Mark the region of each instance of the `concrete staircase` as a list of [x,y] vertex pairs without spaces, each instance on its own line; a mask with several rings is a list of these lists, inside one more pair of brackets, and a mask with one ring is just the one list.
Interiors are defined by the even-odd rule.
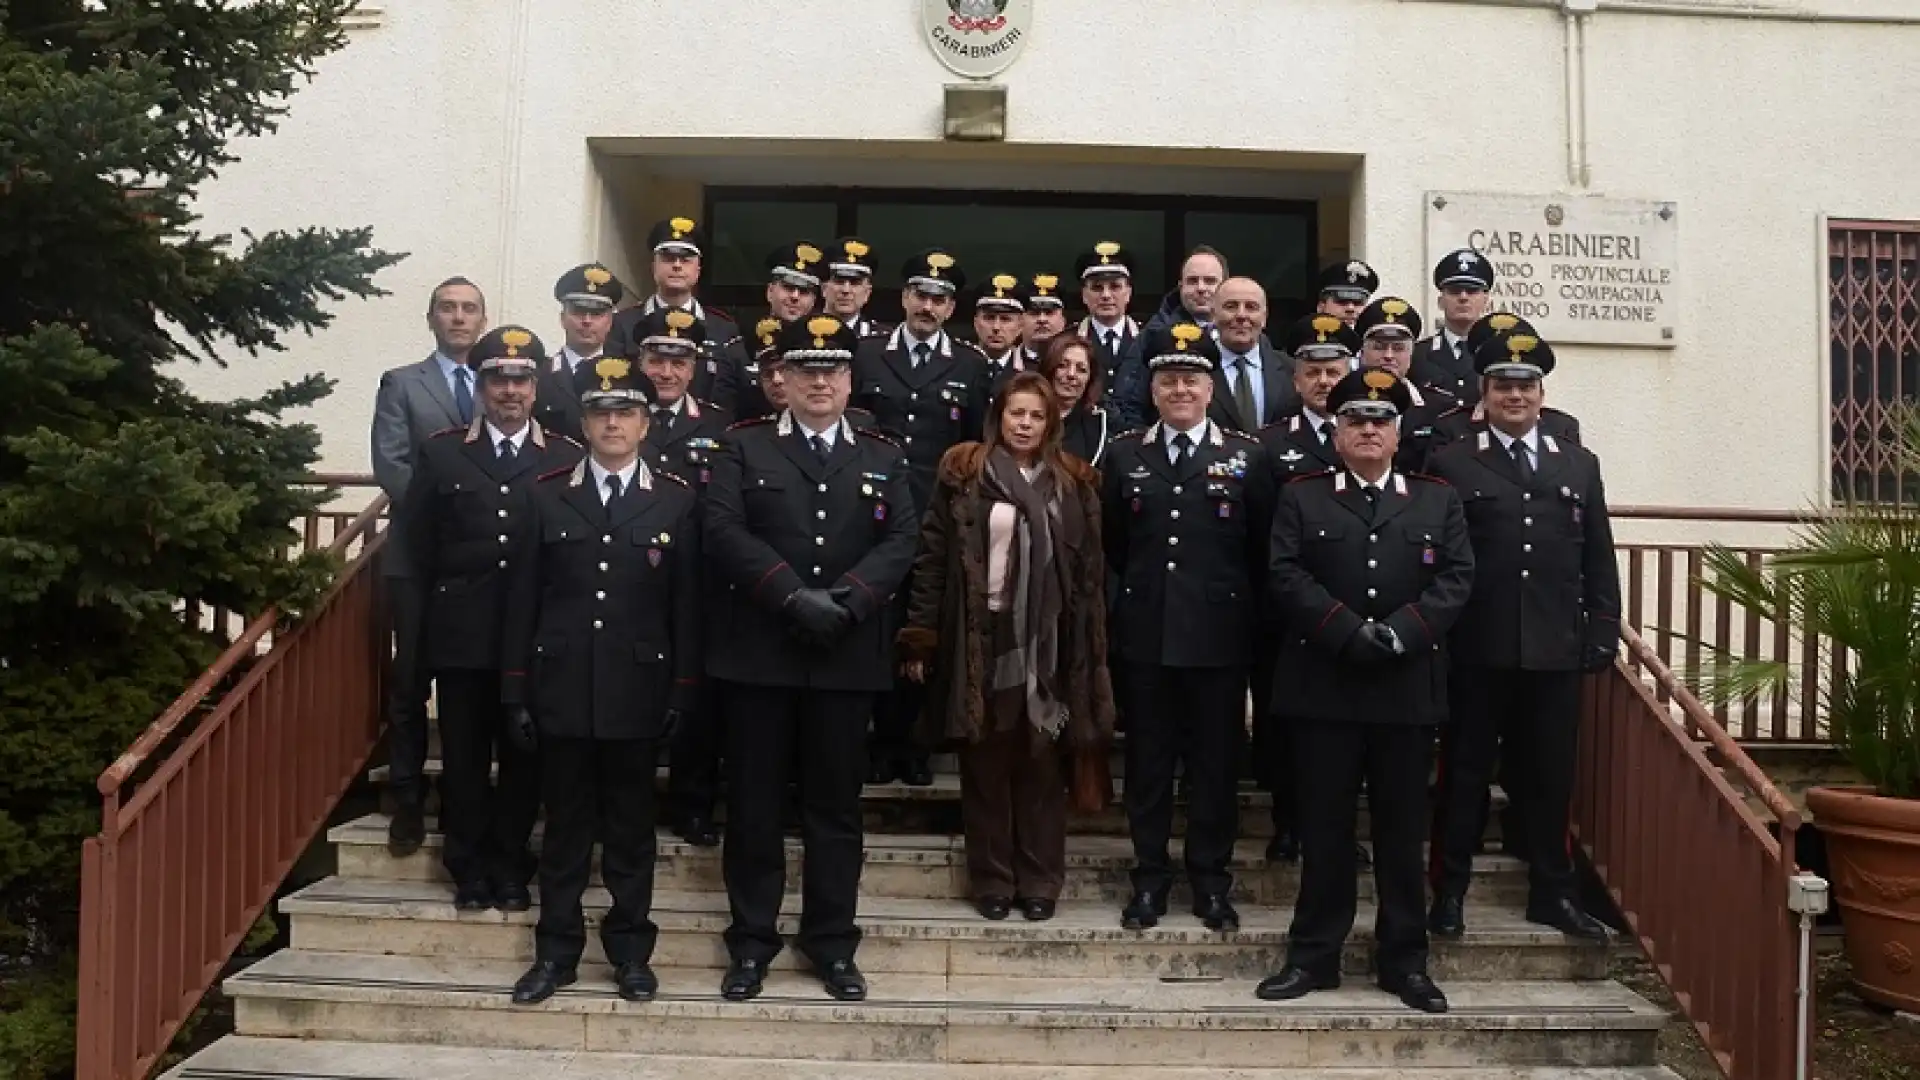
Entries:
[[[870,832],[863,879],[861,964],[872,986],[866,1003],[832,1002],[787,951],[757,1001],[735,1005],[718,998],[726,909],[718,855],[661,834],[656,896],[658,1000],[642,1005],[619,1000],[593,941],[577,984],[534,1009],[510,1006],[506,990],[531,958],[533,913],[455,913],[438,859],[438,835],[417,856],[395,860],[385,849],[386,818],[372,815],[332,829],[340,873],[281,900],[293,944],[226,981],[238,1030],[167,1074],[176,1080],[563,1080],[781,1077],[796,1080],[1077,1080],[1138,1075],[1152,1080],[1549,1080],[1674,1080],[1652,1062],[1663,1012],[1607,978],[1608,953],[1523,921],[1524,866],[1496,851],[1478,858],[1465,941],[1435,946],[1434,973],[1454,1005],[1443,1017],[1414,1013],[1374,987],[1366,974],[1372,912],[1367,878],[1344,988],[1279,1005],[1256,1000],[1253,983],[1280,965],[1298,869],[1264,860],[1265,796],[1248,790],[1241,799],[1246,833],[1235,867],[1244,926],[1237,934],[1211,934],[1186,912],[1182,894],[1159,929],[1138,934],[1118,928],[1130,848],[1109,814],[1077,826],[1069,841],[1069,883],[1055,920],[984,922],[966,902],[963,841],[931,827],[954,813],[958,785],[947,775],[933,789],[869,788]],[[597,887],[587,893],[590,923],[608,900]],[[790,848],[797,890],[798,841]]]

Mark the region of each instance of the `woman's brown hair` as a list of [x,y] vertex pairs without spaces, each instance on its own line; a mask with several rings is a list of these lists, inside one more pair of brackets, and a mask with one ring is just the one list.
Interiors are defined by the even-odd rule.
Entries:
[[1060,414],[1059,399],[1048,377],[1029,369],[1013,375],[993,397],[982,440],[989,450],[1000,445],[1002,438],[1002,421],[1007,402],[1015,395],[1025,393],[1042,398],[1047,424],[1039,449],[1039,457],[1050,465],[1059,465],[1063,432],[1063,419]]
[[1068,350],[1079,348],[1086,351],[1089,369],[1088,382],[1075,406],[1091,404],[1099,401],[1102,390],[1102,369],[1091,343],[1077,334],[1068,331],[1056,335],[1048,342],[1037,366],[1039,373],[1048,380],[1050,388],[1056,373],[1064,364]]

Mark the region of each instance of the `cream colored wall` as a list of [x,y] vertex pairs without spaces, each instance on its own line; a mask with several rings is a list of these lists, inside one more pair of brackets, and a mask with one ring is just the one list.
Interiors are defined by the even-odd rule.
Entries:
[[[1050,0],[1039,8],[1027,51],[1008,73],[1008,146],[938,145],[944,70],[915,37],[916,3],[734,0],[392,0],[299,98],[280,134],[254,144],[204,202],[210,228],[374,224],[380,244],[413,255],[381,279],[394,297],[342,306],[338,327],[280,357],[196,373],[209,392],[238,392],[317,368],[341,380],[337,395],[317,411],[330,468],[364,468],[371,401],[380,370],[421,357],[431,345],[420,319],[427,290],[443,276],[466,272],[486,285],[495,315],[553,332],[552,277],[589,255],[621,260],[658,209],[698,209],[698,181],[588,152],[645,149],[661,138],[717,140],[767,152],[792,140],[887,139],[878,161],[838,164],[853,183],[913,157],[1005,162],[1112,155],[1168,164],[1246,160],[1232,186],[1260,186],[1260,169],[1324,159],[1347,189],[1322,208],[1323,249],[1346,246],[1381,270],[1387,290],[1426,296],[1422,192],[1435,189],[1568,194],[1564,19],[1552,9],[1421,0],[1127,0]],[[1619,502],[1791,507],[1819,494],[1825,479],[1822,215],[1920,219],[1920,159],[1903,104],[1920,98],[1920,65],[1887,61],[1920,54],[1920,26],[1679,18],[1604,11],[1588,20],[1590,193],[1678,202],[1685,302],[1679,347],[1669,351],[1565,349],[1552,400],[1581,415]],[[671,43],[670,68],[648,65],[650,42]]]

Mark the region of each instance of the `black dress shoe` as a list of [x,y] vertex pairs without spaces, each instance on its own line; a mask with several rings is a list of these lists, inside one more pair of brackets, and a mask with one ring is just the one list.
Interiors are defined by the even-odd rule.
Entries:
[[696,847],[705,848],[717,847],[721,841],[720,835],[710,816],[692,815],[684,819],[676,831],[683,840]]
[[575,969],[571,967],[561,967],[558,963],[549,961],[536,961],[516,982],[512,991],[512,1001],[516,1004],[534,1004],[550,998],[560,988],[573,984],[577,977]]
[[1165,892],[1138,891],[1134,894],[1122,911],[1122,925],[1124,929],[1142,930],[1154,927],[1167,910],[1167,897]]
[[875,756],[870,760],[866,783],[870,785],[881,785],[893,782],[898,775],[895,761],[891,758]]
[[1529,903],[1526,910],[1527,921],[1550,927],[1576,939],[1598,943],[1610,941],[1610,932],[1605,925],[1583,910],[1572,899],[1560,898],[1549,903],[1541,904]]
[[1194,915],[1202,920],[1209,930],[1219,932],[1237,932],[1240,927],[1239,915],[1227,896],[1220,894],[1210,894],[1195,899],[1192,909]]
[[388,850],[392,856],[402,858],[414,855],[423,844],[425,837],[424,810],[420,803],[408,801],[399,803],[390,821],[388,836]]
[[834,960],[823,966],[816,966],[816,970],[828,994],[835,999],[843,1001],[860,1001],[866,999],[868,988],[864,976],[852,959]]
[[980,897],[975,902],[976,910],[982,917],[992,921],[1000,921],[1006,919],[1011,912],[1012,902],[1009,898],[994,896]]
[[1289,966],[1281,971],[1262,980],[1256,988],[1256,996],[1262,1000],[1275,1001],[1298,999],[1313,991],[1336,989],[1340,986],[1340,978],[1337,974],[1326,979],[1300,967]]
[[929,759],[923,755],[909,758],[903,765],[900,772],[900,778],[907,786],[924,787],[934,784],[934,776]]
[[1382,977],[1378,985],[1387,992],[1396,995],[1406,1006],[1419,1011],[1436,1014],[1448,1012],[1449,1003],[1441,991],[1425,973],[1415,972],[1393,979]]
[[658,981],[653,971],[647,964],[635,961],[629,961],[617,966],[614,979],[619,996],[627,1001],[641,1002],[653,1000],[658,990]]
[[721,991],[723,998],[730,1001],[745,1001],[757,997],[762,991],[765,974],[765,963],[758,960],[733,958],[722,978]]
[[495,898],[487,883],[483,879],[458,884],[452,901],[456,910],[466,912],[484,911],[494,906]]
[[1464,936],[1464,899],[1458,896],[1440,895],[1434,899],[1428,917],[1428,930],[1435,937],[1448,940],[1458,940]]
[[517,881],[498,883],[493,889],[494,906],[504,912],[524,912],[532,907],[532,898],[529,888],[524,884]]
[[1055,900],[1042,898],[1026,898],[1019,901],[1024,917],[1029,921],[1046,921],[1052,919],[1056,912],[1057,904]]
[[1281,830],[1269,839],[1266,848],[1266,857],[1269,862],[1293,863],[1298,861],[1300,855],[1299,842],[1291,830]]

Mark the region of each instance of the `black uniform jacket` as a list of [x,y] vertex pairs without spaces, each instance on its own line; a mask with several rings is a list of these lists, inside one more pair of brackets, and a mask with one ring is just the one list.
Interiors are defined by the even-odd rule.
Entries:
[[1456,662],[1496,668],[1560,671],[1578,670],[1586,644],[1613,650],[1618,646],[1621,603],[1618,570],[1598,458],[1584,448],[1545,434],[1543,423],[1533,478],[1523,484],[1518,468],[1496,435],[1484,431],[1435,453],[1430,466],[1461,498],[1477,563],[1472,595],[1452,633],[1451,650]]
[[683,480],[698,493],[703,492],[711,478],[721,439],[732,422],[731,415],[724,410],[688,395],[670,425],[655,419],[649,427],[644,453],[651,464]]
[[1457,399],[1441,390],[1425,389],[1409,384],[1407,388],[1412,398],[1412,409],[1399,420],[1399,448],[1395,456],[1394,469],[1409,473],[1423,472],[1430,453],[1445,441],[1438,428],[1440,418],[1457,407]]
[[[1279,715],[1323,721],[1399,724],[1437,724],[1446,718],[1447,635],[1468,599],[1474,577],[1474,560],[1459,499],[1448,485],[1429,478],[1395,471],[1386,478],[1377,508],[1368,502],[1354,476],[1344,468],[1299,478],[1281,487],[1272,526],[1270,587],[1273,602],[1282,608],[1284,627],[1275,674],[1273,708]],[[1355,662],[1341,655],[1351,640],[1368,622],[1383,622],[1397,634],[1406,652],[1377,662]]]
[[1116,382],[1121,357],[1134,343],[1140,332],[1139,324],[1130,317],[1124,318],[1118,328],[1120,333],[1114,349],[1109,352],[1102,337],[1104,330],[1088,316],[1072,328],[1073,332],[1089,341],[1091,346],[1093,367],[1101,373],[1101,394],[1103,402],[1111,396]]
[[[536,378],[536,399],[533,416],[547,432],[562,434],[576,441],[582,437],[584,415],[578,383],[581,377],[577,369],[570,370],[565,352],[557,352],[542,365]],[[579,366],[591,371],[596,359],[582,359]]]
[[[1435,423],[1434,450],[1443,445],[1465,440],[1478,433],[1489,430],[1484,404],[1476,403],[1470,406],[1462,404],[1439,417]],[[1549,407],[1542,407],[1538,423],[1540,432],[1561,441],[1577,444],[1582,443],[1579,421],[1571,414]]]
[[1408,371],[1408,380],[1420,388],[1438,390],[1467,405],[1472,405],[1480,401],[1479,379],[1470,356],[1455,357],[1446,345],[1444,334],[1436,334],[1416,343]]
[[508,594],[502,687],[503,702],[529,706],[544,735],[563,738],[635,739],[659,737],[666,710],[691,711],[698,698],[701,545],[696,496],[686,484],[640,460],[625,492],[606,506],[587,462],[543,475],[533,489],[532,554],[513,572]]
[[904,449],[910,468],[910,488],[915,509],[928,505],[939,459],[951,445],[980,438],[987,414],[990,390],[986,359],[977,349],[942,332],[935,337],[930,358],[916,370],[907,348],[908,336],[903,328],[887,336],[862,339],[854,353],[852,405],[871,412],[879,429],[895,437]]
[[1109,566],[1120,575],[1120,587],[1108,636],[1115,652],[1127,662],[1186,668],[1210,668],[1251,664],[1267,559],[1267,543],[1274,491],[1271,466],[1257,441],[1208,421],[1193,453],[1176,465],[1168,459],[1173,432],[1161,424],[1114,438],[1103,466],[1103,539]]
[[[688,310],[702,321],[706,337],[695,361],[695,371],[688,393],[733,411],[741,391],[738,355],[744,355],[739,328],[731,317],[717,308],[704,305],[695,299]],[[635,342],[634,327],[662,303],[656,295],[615,315],[605,348],[608,355],[630,356]]]
[[[910,569],[918,536],[918,519],[908,486],[906,458],[900,447],[881,435],[857,430],[843,418],[832,452],[824,464],[815,454],[789,414],[738,423],[727,433],[705,499],[708,547],[719,585],[712,636],[729,647],[709,651],[706,672],[717,679],[764,686],[876,692],[891,688],[893,631],[888,602]],[[782,604],[802,587],[847,589],[845,602],[858,621],[831,649],[793,639]]]
[[536,477],[552,469],[570,467],[582,458],[580,444],[544,430],[536,421],[530,424],[514,460],[502,461],[483,417],[476,417],[471,426],[440,431],[422,444],[406,497],[395,514],[406,524],[399,534],[408,545],[410,563],[418,572],[404,583],[423,594],[424,628],[423,657],[428,670],[485,670],[499,668],[507,580],[514,565],[529,556],[527,524],[532,519],[532,493]]
[[1311,419],[1301,411],[1295,411],[1292,415],[1262,428],[1256,438],[1267,451],[1277,482],[1283,483],[1299,476],[1341,467],[1343,463],[1329,442],[1322,444]]
[[1097,468],[1103,468],[1107,448],[1113,438],[1119,434],[1117,419],[1102,406],[1080,403],[1068,412],[1063,419],[1061,448]]

